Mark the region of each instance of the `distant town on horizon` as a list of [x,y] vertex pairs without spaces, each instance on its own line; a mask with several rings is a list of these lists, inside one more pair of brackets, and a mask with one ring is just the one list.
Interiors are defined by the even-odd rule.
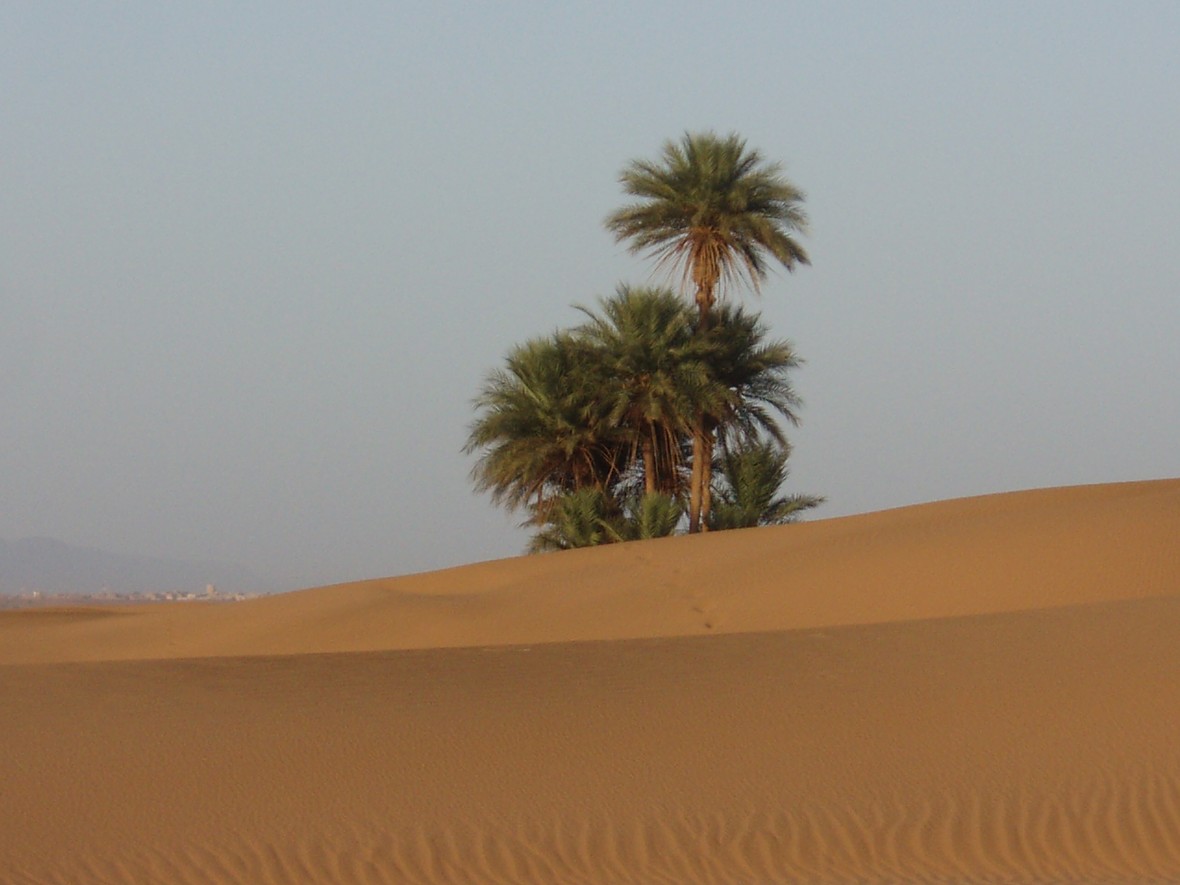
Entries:
[[256,595],[266,589],[263,579],[241,566],[225,563],[137,556],[72,545],[56,539],[43,537],[14,540],[0,539],[0,606],[18,599],[29,603],[60,598],[74,603],[82,599],[105,602],[135,601],[140,602],[186,599],[227,599]]

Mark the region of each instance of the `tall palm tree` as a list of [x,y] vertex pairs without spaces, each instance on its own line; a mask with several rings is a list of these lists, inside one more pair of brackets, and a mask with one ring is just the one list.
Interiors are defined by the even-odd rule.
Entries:
[[631,252],[650,254],[694,287],[701,326],[706,326],[720,285],[745,280],[757,291],[772,259],[791,271],[799,264],[809,264],[808,256],[793,234],[806,232],[807,220],[801,206],[803,194],[782,175],[780,164],[766,162],[757,150],[748,149],[744,140],[734,133],[722,138],[711,132],[685,134],[679,142],[665,142],[659,162],[633,160],[619,176],[625,192],[638,200],[607,217],[606,226],[618,241],[629,241]]
[[[719,287],[746,279],[757,292],[772,260],[792,271],[796,265],[810,263],[807,254],[793,236],[806,230],[802,193],[782,175],[780,165],[767,162],[735,133],[723,138],[711,132],[685,134],[679,142],[666,141],[659,162],[633,160],[619,176],[625,192],[638,200],[606,218],[606,227],[620,241],[629,241],[631,252],[650,254],[694,289],[700,331],[708,329]],[[693,473],[690,509],[690,532],[704,529],[700,511],[711,475],[703,416],[698,419],[693,442]]]
[[581,307],[589,321],[574,331],[574,335],[589,348],[588,356],[599,366],[604,383],[596,396],[607,407],[609,419],[630,437],[642,463],[645,494],[663,493],[676,494],[680,489],[681,440],[687,436],[699,404],[700,392],[710,379],[688,309],[671,290],[620,287],[613,298],[600,300],[600,313]]

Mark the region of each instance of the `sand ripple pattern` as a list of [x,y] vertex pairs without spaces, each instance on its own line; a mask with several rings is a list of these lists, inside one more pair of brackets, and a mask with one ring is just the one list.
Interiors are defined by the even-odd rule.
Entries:
[[1180,480],[973,499],[807,525],[487,564],[413,579],[330,588],[232,607],[167,607],[121,618],[0,616],[0,883],[212,883],[644,883],[1180,883]]
[[532,820],[507,827],[504,822],[470,822],[394,833],[366,827],[273,843],[228,839],[215,845],[163,847],[113,857],[87,852],[48,867],[7,870],[4,881],[19,885],[161,883],[349,883],[387,885],[554,883],[735,883],[995,883],[1174,883],[1180,880],[1180,778],[1158,773],[1113,773],[1060,795],[1028,795],[1017,789],[986,797],[981,793],[943,795],[916,802],[899,799],[778,811],[715,811],[702,814],[679,809],[618,824],[609,819]]

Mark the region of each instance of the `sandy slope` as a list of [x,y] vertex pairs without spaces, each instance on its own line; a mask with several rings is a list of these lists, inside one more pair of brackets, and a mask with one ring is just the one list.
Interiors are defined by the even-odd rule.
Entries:
[[235,605],[0,613],[0,882],[1180,882],[1180,479],[990,496],[808,524],[489,563],[437,573],[320,589]]

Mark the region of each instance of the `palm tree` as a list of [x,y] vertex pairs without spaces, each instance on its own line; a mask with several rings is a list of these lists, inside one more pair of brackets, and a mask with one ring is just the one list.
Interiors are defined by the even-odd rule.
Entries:
[[622,540],[644,540],[665,537],[673,534],[680,523],[684,510],[681,500],[672,495],[657,492],[645,494],[638,498],[629,501],[626,508],[626,517],[621,527]]
[[791,447],[768,440],[745,441],[722,454],[719,466],[719,472],[723,482],[717,493],[718,501],[709,514],[711,528],[717,530],[781,524],[794,521],[800,512],[819,506],[825,498],[808,495],[780,495],[780,490],[788,475],[787,463]]
[[797,264],[809,264],[808,256],[792,234],[806,232],[806,217],[801,208],[803,194],[781,174],[781,165],[765,162],[758,151],[747,149],[745,141],[735,134],[722,138],[711,132],[685,134],[679,142],[665,142],[660,162],[633,160],[619,176],[625,192],[639,200],[606,218],[606,225],[619,241],[629,241],[632,252],[649,254],[694,286],[701,326],[706,326],[720,285],[745,279],[757,291],[767,272],[770,258],[792,271]]
[[605,492],[598,488],[584,488],[562,494],[554,500],[546,512],[540,528],[529,542],[529,552],[536,553],[578,548],[614,542],[619,539],[612,517],[610,500]]
[[711,508],[713,447],[716,439],[720,441],[723,454],[767,439],[784,448],[788,445],[781,421],[797,426],[799,420],[797,410],[802,403],[789,381],[789,372],[802,364],[791,344],[784,340],[767,340],[767,329],[758,316],[733,305],[722,305],[717,310],[717,321],[701,337],[706,346],[714,396],[702,405],[700,421],[704,429],[705,448],[701,465],[705,480],[700,509],[700,520],[707,525]]
[[621,285],[613,298],[600,300],[600,314],[581,307],[589,321],[574,331],[574,335],[589,348],[588,355],[601,370],[604,383],[596,396],[607,408],[610,421],[618,425],[632,440],[634,457],[636,449],[641,458],[645,494],[676,494],[680,489],[681,440],[690,433],[694,413],[698,410],[701,389],[710,381],[689,311],[672,291],[664,289],[636,289]]
[[[699,331],[708,329],[719,288],[726,284],[746,279],[757,292],[772,259],[789,270],[810,260],[792,234],[806,231],[806,217],[801,208],[803,194],[782,175],[780,165],[767,162],[734,133],[724,138],[708,132],[684,135],[680,142],[666,141],[659,162],[633,160],[619,176],[625,192],[638,200],[608,217],[605,224],[618,241],[629,241],[632,252],[649,254],[695,289]],[[690,532],[702,529],[701,508],[711,471],[707,451],[706,429],[702,418],[694,429]]]
[[[665,535],[674,531],[684,512],[686,448],[704,438],[703,455],[693,459],[694,479],[712,462],[715,441],[723,457],[763,438],[785,447],[782,422],[796,423],[798,401],[787,376],[800,363],[788,342],[769,340],[758,315],[726,303],[715,308],[716,322],[703,332],[694,328],[693,309],[668,290],[620,288],[614,298],[601,300],[599,312],[583,309],[588,321],[576,328],[526,342],[509,352],[504,368],[490,373],[475,401],[477,412],[464,451],[479,455],[471,473],[478,491],[489,491],[495,503],[528,511],[525,524],[539,528],[532,549],[558,549]],[[687,496],[702,522],[712,526],[712,473],[701,497]]]
[[624,470],[626,442],[608,419],[606,406],[593,395],[601,383],[595,376],[596,364],[584,358],[584,347],[567,333],[532,340],[511,350],[504,369],[491,373],[474,402],[479,413],[471,428],[464,450],[467,454],[480,453],[471,473],[477,490],[491,492],[492,500],[513,510],[524,508],[531,511],[530,523],[544,522],[549,505],[560,495],[586,488],[606,489]]
[[680,501],[673,496],[655,493],[627,499],[622,506],[602,489],[584,488],[562,494],[552,502],[539,529],[530,540],[529,553],[539,553],[627,541],[654,539],[673,534],[684,512]]

